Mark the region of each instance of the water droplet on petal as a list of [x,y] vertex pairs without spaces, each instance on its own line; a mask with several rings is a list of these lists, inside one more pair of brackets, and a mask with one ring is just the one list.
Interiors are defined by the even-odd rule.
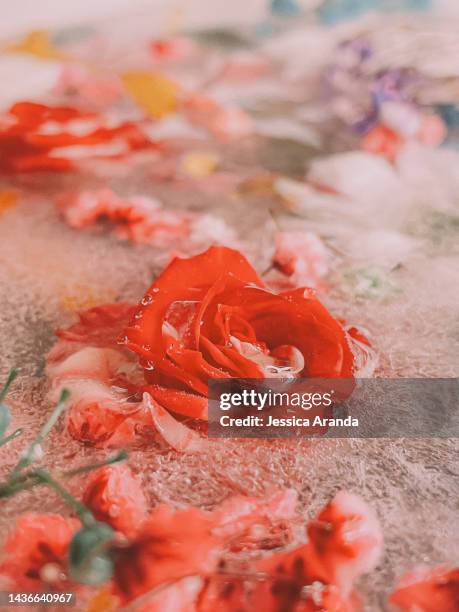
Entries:
[[142,304],[140,305],[146,306],[152,303],[153,302],[153,298],[151,295],[147,294],[142,299],[140,303]]

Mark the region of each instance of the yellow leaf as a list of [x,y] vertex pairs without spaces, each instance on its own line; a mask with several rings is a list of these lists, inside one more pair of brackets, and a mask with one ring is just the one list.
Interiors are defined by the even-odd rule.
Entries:
[[88,603],[86,608],[86,612],[112,612],[118,609],[119,604],[119,600],[111,592],[110,587],[103,587],[92,597]]
[[216,169],[219,162],[219,158],[216,154],[209,152],[202,152],[197,151],[186,154],[183,158],[181,164],[182,170],[189,175],[196,178],[203,178],[213,173]]
[[17,198],[18,200],[17,192],[13,190],[0,190],[0,215],[7,210],[17,204]]
[[127,91],[138,105],[149,115],[157,119],[159,119],[173,112],[177,105],[177,100],[179,92],[179,86],[171,80],[160,74],[140,71],[136,72],[129,72],[122,75],[122,80]]
[[93,292],[90,287],[83,284],[75,286],[75,293],[64,295],[61,299],[61,309],[65,311],[75,312],[76,311],[88,309],[103,303],[109,302],[114,300],[115,296],[114,292],[107,290],[108,291]]
[[57,59],[62,60],[68,57],[58,49],[51,41],[48,31],[44,30],[36,30],[28,33],[21,41],[6,48],[6,51],[18,53],[25,53],[33,55],[41,59]]

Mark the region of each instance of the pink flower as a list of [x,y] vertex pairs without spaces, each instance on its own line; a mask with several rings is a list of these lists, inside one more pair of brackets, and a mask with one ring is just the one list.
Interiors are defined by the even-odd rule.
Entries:
[[155,199],[144,196],[119,197],[109,189],[103,189],[96,191],[88,191],[60,196],[58,206],[64,219],[73,228],[84,228],[95,224],[100,220],[106,220],[114,224],[114,233],[120,238],[140,244],[153,244],[157,246],[168,246],[174,240],[188,236],[190,230],[188,215],[163,209],[161,203]]
[[76,97],[82,102],[88,103],[92,106],[99,108],[105,107],[111,104],[121,96],[123,91],[122,87],[118,80],[114,77],[100,76],[92,72],[80,64],[65,64],[62,69],[54,90],[55,95],[68,95],[73,98]]
[[328,264],[329,254],[325,246],[318,236],[312,232],[294,231],[289,232],[279,232],[276,236],[276,245],[275,252],[273,256],[273,263],[279,270],[289,277],[293,285],[306,286],[316,288],[321,284],[323,278],[328,272]]

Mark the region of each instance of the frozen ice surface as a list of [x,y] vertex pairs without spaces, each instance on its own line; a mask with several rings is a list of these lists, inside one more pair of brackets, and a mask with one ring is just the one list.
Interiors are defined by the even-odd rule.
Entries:
[[[210,507],[234,491],[258,495],[278,487],[292,487],[298,490],[303,514],[309,517],[340,488],[359,492],[376,508],[384,526],[386,549],[382,565],[363,585],[374,611],[398,574],[414,565],[454,561],[458,551],[456,526],[458,482],[456,443],[448,440],[262,441],[212,441],[206,454],[187,456],[156,449],[131,453],[131,464],[139,471],[152,503],[162,501],[174,504],[190,503]],[[2,339],[1,368],[3,378],[11,366],[19,366],[21,375],[10,397],[17,426],[26,426],[27,436],[2,450],[2,474],[11,466],[15,452],[42,422],[51,407],[42,399],[47,387],[43,376],[43,355],[53,342],[53,329],[71,320],[74,309],[112,300],[136,300],[160,269],[158,252],[147,246],[132,246],[100,233],[86,233],[67,228],[59,219],[54,208],[45,197],[42,201],[28,200],[4,214],[0,221],[1,335]],[[459,332],[457,312],[459,279],[458,253],[430,239],[430,234],[416,254],[390,273],[399,290],[383,298],[355,298],[338,284],[325,299],[334,312],[366,328],[381,356],[381,373],[390,376],[458,376]],[[46,444],[46,461],[55,471],[80,464],[101,453],[79,445],[57,430]],[[28,509],[65,510],[50,493],[38,489],[3,503],[0,518],[2,534],[17,513]],[[250,210],[241,203],[232,207],[233,226],[249,226],[256,237],[260,209]],[[78,492],[80,485],[77,481],[68,484]],[[262,245],[267,236],[257,235]]]
[[[159,198],[166,206],[215,214],[225,220],[240,239],[253,247],[248,251],[260,273],[269,267],[276,229],[316,231],[334,252],[333,271],[329,278],[329,291],[321,297],[335,314],[366,330],[381,359],[378,374],[390,377],[455,377],[459,375],[459,186],[457,180],[457,154],[452,151],[408,151],[400,161],[399,176],[383,159],[375,161],[374,175],[354,175],[364,154],[356,153],[342,165],[336,158],[323,160],[315,146],[287,139],[257,137],[249,142],[219,148],[226,170],[247,177],[269,171],[284,174],[300,182],[307,176],[339,185],[351,200],[342,211],[335,202],[333,219],[315,215],[291,216],[272,194],[241,189],[230,197],[156,182],[147,166],[112,165],[108,180],[103,178],[107,168],[100,163],[100,173],[52,179],[38,176],[24,178],[16,185],[20,190],[20,203],[0,215],[0,374],[3,380],[11,366],[20,367],[20,376],[9,397],[16,427],[25,426],[25,436],[0,450],[0,475],[4,475],[13,463],[17,452],[44,420],[52,407],[44,399],[47,388],[43,373],[44,355],[54,341],[54,330],[72,321],[75,310],[106,302],[138,300],[162,267],[165,254],[151,247],[121,242],[104,230],[76,231],[61,223],[52,201],[56,194],[68,188],[92,189],[104,185],[120,193],[140,193]],[[458,562],[457,507],[459,471],[457,461],[459,448],[456,440],[334,440],[314,441],[210,441],[206,451],[198,455],[183,455],[157,448],[131,452],[130,464],[140,474],[151,503],[192,504],[210,508],[231,493],[261,495],[281,486],[298,490],[302,514],[309,518],[338,490],[347,489],[361,494],[378,512],[385,536],[385,553],[380,567],[363,581],[362,590],[368,597],[368,610],[379,611],[397,576],[416,565]],[[47,441],[45,463],[57,472],[106,454],[78,444],[63,433],[61,424]],[[68,511],[50,492],[38,488],[1,503],[0,530],[2,538],[17,514],[27,510]],[[313,58],[322,63],[326,47],[332,47],[328,37]],[[68,485],[78,495],[82,481],[74,478]],[[279,104],[276,111],[279,118],[287,114],[288,106]],[[286,52],[280,43],[271,47],[272,54]],[[266,105],[257,112],[276,116]],[[314,40],[303,37],[304,44],[314,46]]]

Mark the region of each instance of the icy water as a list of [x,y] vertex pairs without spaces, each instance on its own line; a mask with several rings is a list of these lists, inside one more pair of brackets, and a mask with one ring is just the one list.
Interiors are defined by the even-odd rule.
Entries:
[[[242,185],[230,194],[215,194],[154,182],[146,165],[113,164],[107,177],[105,165],[99,171],[65,176],[39,175],[0,181],[0,186],[19,189],[19,203],[0,215],[0,372],[3,379],[12,366],[21,371],[9,397],[16,427],[26,428],[22,437],[1,450],[1,476],[12,467],[17,453],[50,412],[51,406],[45,399],[44,356],[55,340],[54,330],[73,321],[75,310],[113,301],[137,301],[164,265],[164,253],[150,246],[138,246],[116,240],[104,227],[84,232],[71,229],[62,222],[53,203],[54,196],[67,188],[107,185],[120,192],[157,196],[167,207],[211,212],[225,219],[250,246],[248,255],[261,273],[269,267],[275,228],[313,229],[323,237],[333,253],[328,290],[322,297],[334,314],[366,329],[379,356],[378,374],[390,377],[457,377],[459,373],[459,184],[445,157],[437,162],[445,174],[429,176],[430,158],[421,156],[420,161],[407,160],[403,182],[408,190],[405,198],[397,188],[397,200],[385,182],[375,184],[370,176],[359,189],[369,206],[363,211],[362,205],[326,220],[304,209],[299,217],[289,214],[272,192]],[[440,439],[394,440],[252,441],[212,441],[202,455],[184,455],[157,447],[130,452],[130,464],[139,475],[151,503],[190,504],[210,508],[233,492],[260,496],[282,486],[298,490],[301,514],[309,518],[340,489],[361,494],[377,512],[383,527],[386,548],[380,566],[362,581],[361,588],[370,611],[385,610],[385,599],[397,576],[415,566],[457,562],[459,547],[457,525],[459,480],[457,440]],[[324,150],[289,140],[260,137],[220,149],[227,169],[248,179],[269,170],[299,180],[308,172],[333,177],[333,166],[316,166]],[[82,464],[107,453],[84,447],[70,438],[59,425],[46,442],[44,463],[54,471]],[[18,513],[30,510],[69,512],[52,494],[39,488],[1,503],[0,528],[2,540]],[[376,229],[398,233],[397,247],[388,246],[385,237],[378,251],[378,235],[366,236]],[[74,478],[67,485],[78,497],[84,481]],[[346,148],[338,141],[333,150]]]
[[[341,488],[360,493],[378,512],[385,533],[385,553],[380,567],[367,578],[371,609],[376,610],[396,577],[413,565],[453,562],[457,554],[457,496],[458,492],[457,441],[439,440],[399,440],[365,440],[212,442],[206,453],[193,457],[153,448],[131,453],[130,463],[139,474],[152,503],[190,504],[210,507],[234,492],[260,496],[277,487],[294,487],[299,493],[302,513],[309,517]],[[43,373],[44,355],[54,341],[53,330],[71,320],[73,309],[114,300],[137,300],[161,268],[161,255],[148,246],[136,247],[119,242],[103,233],[92,234],[71,230],[61,223],[45,196],[39,201],[26,201],[3,216],[0,222],[2,375],[12,366],[19,366],[21,375],[10,396],[16,426],[25,426],[26,436],[2,450],[2,475],[13,465],[15,454],[46,417],[51,407],[43,398],[47,388]],[[429,251],[418,255],[395,274],[401,292],[384,299],[353,299],[338,292],[328,298],[334,312],[369,329],[373,342],[381,356],[382,370],[386,376],[456,376],[459,333],[457,313],[459,270],[457,254],[429,244]],[[55,471],[81,464],[102,453],[83,447],[58,430],[46,444],[46,464]],[[1,522],[2,534],[18,513],[28,510],[54,511],[61,504],[45,490],[36,490],[2,503]],[[234,214],[234,224],[252,219],[255,226],[259,209],[245,214],[247,203],[238,202],[239,213]],[[77,495],[81,484],[76,479],[68,484]],[[252,228],[253,235],[261,242],[265,236]]]

